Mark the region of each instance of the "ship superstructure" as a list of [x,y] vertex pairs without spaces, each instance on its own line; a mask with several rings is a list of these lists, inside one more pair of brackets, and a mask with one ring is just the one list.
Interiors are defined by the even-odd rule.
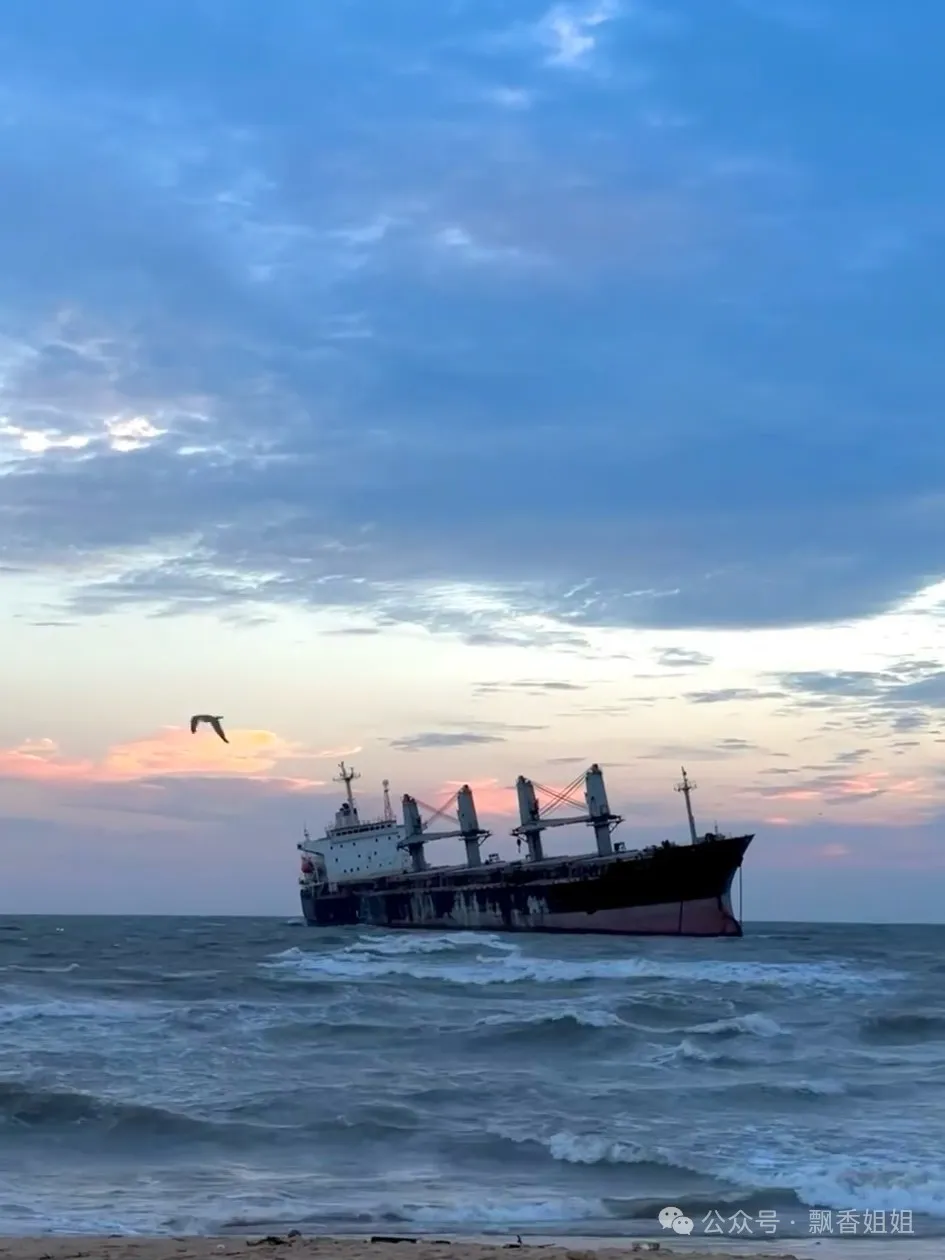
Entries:
[[[504,861],[497,852],[482,856],[482,843],[492,834],[480,825],[471,787],[465,785],[440,809],[424,806],[409,794],[402,797],[402,824],[394,820],[385,779],[383,817],[362,822],[350,787],[357,774],[341,763],[339,777],[347,796],[323,836],[313,841],[307,831],[298,846],[302,854],[301,901],[306,921],[313,925],[367,924],[386,927],[606,933],[636,935],[742,935],[742,928],[731,907],[731,884],[754,835],[728,837],[717,831],[697,835],[691,802],[692,785],[684,768],[678,789],[685,797],[690,844],[666,842],[630,852],[612,837],[623,818],[611,811],[600,766],[595,764],[561,791],[545,789],[521,775],[516,783],[520,823],[511,832],[524,856]],[[541,836],[545,829],[580,824],[593,828],[597,851],[575,856],[545,857]],[[440,866],[430,864],[425,850],[434,840],[461,839],[466,857],[462,865]],[[432,831],[431,824],[444,817],[455,825]],[[552,816],[564,804],[579,812]],[[573,795],[583,784],[583,801]]]
[[403,829],[397,824],[390,806],[388,781],[384,781],[385,808],[382,817],[365,821],[361,820],[352,790],[352,782],[361,776],[340,762],[340,774],[334,781],[344,783],[346,798],[336,813],[334,824],[326,829],[323,839],[313,843],[306,829],[304,842],[298,845],[304,856],[302,862],[303,884],[308,879],[320,885],[333,886],[377,875],[401,872],[409,870],[409,858],[402,847]]

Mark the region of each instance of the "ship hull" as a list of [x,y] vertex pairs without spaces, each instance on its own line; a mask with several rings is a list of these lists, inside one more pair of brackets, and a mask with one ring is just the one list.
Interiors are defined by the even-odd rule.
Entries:
[[715,838],[696,845],[674,846],[600,858],[555,859],[534,863],[510,863],[474,868],[447,868],[406,875],[384,877],[331,891],[302,887],[302,912],[311,926],[359,925],[405,929],[465,930],[644,936],[738,937],[743,931],[731,905],[731,884],[753,836]]

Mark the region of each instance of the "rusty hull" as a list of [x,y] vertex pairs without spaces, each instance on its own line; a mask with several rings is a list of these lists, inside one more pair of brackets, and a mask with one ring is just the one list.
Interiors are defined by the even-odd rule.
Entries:
[[694,845],[668,845],[604,857],[588,856],[429,869],[423,872],[377,877],[318,892],[303,887],[302,908],[306,921],[313,926],[363,925],[389,928],[716,937],[743,935],[731,905],[731,885],[753,835],[713,838]]

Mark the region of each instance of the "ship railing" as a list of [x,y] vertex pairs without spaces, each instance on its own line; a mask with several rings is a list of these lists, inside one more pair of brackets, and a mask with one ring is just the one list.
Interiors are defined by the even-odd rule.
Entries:
[[398,825],[392,820],[382,817],[377,817],[369,819],[361,819],[356,823],[346,823],[326,827],[326,834],[330,836],[341,834],[356,834],[369,827],[393,827]]

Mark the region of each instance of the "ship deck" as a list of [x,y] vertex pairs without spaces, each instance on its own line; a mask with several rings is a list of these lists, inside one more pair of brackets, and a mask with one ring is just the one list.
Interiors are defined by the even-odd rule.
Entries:
[[485,862],[478,866],[457,865],[429,866],[422,870],[373,875],[367,878],[338,881],[338,892],[359,893],[382,889],[386,891],[429,889],[448,886],[454,889],[500,883],[506,887],[539,882],[543,884],[568,883],[603,873],[613,868],[644,864],[660,867],[663,863],[678,864],[681,858],[687,865],[699,863],[711,854],[716,860],[724,855],[734,869],[740,865],[745,852],[754,838],[753,833],[739,836],[719,836],[695,845],[670,842],[637,850],[621,851],[604,855],[593,853],[548,856],[537,860],[524,858],[501,862]]

